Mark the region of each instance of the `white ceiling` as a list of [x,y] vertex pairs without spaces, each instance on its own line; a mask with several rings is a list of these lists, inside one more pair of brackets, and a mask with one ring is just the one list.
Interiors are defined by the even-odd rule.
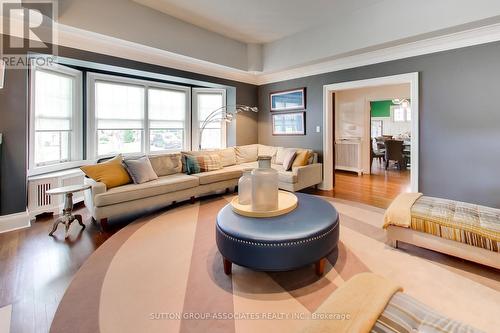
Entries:
[[330,22],[336,18],[346,16],[362,7],[366,7],[384,0],[132,0],[135,2],[177,18],[181,20],[239,41],[247,43],[269,43]]

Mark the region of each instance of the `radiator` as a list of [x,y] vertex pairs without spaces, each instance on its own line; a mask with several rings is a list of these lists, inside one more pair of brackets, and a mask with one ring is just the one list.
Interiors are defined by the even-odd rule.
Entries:
[[[34,219],[38,214],[47,213],[60,214],[64,203],[63,195],[54,195],[50,196],[46,192],[51,189],[58,187],[81,184],[83,184],[84,174],[79,170],[71,170],[31,177],[28,180],[28,206],[29,218]],[[73,201],[76,203],[83,201],[83,192],[78,192],[74,194]]]
[[355,172],[361,175],[362,171],[361,145],[361,141],[356,139],[338,139],[335,143],[335,170],[343,170]]

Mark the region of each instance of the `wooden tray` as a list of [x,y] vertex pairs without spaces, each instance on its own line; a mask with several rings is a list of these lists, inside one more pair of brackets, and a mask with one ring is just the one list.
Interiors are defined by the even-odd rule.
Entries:
[[243,205],[239,204],[238,200],[238,196],[236,196],[232,199],[231,204],[233,211],[238,214],[243,216],[259,218],[274,217],[286,214],[292,211],[296,208],[298,204],[298,200],[295,194],[288,192],[280,190],[278,194],[278,199],[279,201],[277,210],[269,211],[253,211],[251,205]]

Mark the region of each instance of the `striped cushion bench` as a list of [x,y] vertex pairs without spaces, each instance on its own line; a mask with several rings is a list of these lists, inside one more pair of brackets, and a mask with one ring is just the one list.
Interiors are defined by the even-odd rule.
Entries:
[[379,317],[376,323],[371,329],[371,333],[406,333],[415,332],[438,333],[477,333],[482,332],[470,326],[443,316],[439,314],[430,308],[404,293],[398,292],[393,296],[383,312]]

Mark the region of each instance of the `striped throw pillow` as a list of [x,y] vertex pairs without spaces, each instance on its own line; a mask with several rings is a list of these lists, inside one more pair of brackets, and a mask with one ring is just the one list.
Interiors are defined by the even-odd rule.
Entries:
[[222,169],[222,161],[220,155],[216,154],[208,154],[206,155],[197,155],[199,156],[184,155],[185,168],[187,174],[196,174],[196,173],[212,171]]

